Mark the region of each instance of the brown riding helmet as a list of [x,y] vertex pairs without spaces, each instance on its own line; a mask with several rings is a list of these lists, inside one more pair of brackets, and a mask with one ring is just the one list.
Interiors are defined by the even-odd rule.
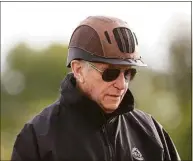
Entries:
[[135,34],[129,27],[127,23],[117,18],[112,17],[100,16],[90,16],[81,22],[77,28],[74,31],[71,37],[68,49],[67,63],[67,67],[70,67],[70,62],[73,60],[84,60],[92,62],[99,62],[111,64],[116,64],[134,66],[148,66],[141,60],[141,56],[138,55],[137,49],[138,43],[137,38]]

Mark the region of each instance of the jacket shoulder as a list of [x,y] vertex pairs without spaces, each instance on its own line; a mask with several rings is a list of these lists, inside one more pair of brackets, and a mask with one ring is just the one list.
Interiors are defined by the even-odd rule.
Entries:
[[154,123],[151,115],[150,114],[145,112],[138,109],[134,109],[131,113],[131,114],[136,121],[142,125],[143,125],[150,130],[151,128],[152,130],[152,126],[154,129]]
[[29,124],[32,125],[35,131],[38,135],[46,135],[44,134],[48,133],[49,128],[51,125],[56,119],[59,113],[60,108],[59,107],[60,104],[59,101],[57,101],[52,104],[44,108],[40,113],[35,116],[25,124]]
[[59,112],[59,101],[57,101],[43,109],[42,111],[33,118],[27,122],[21,130],[19,134],[17,135],[12,154],[11,160],[19,161],[20,160],[24,161],[25,160],[38,160],[46,154],[46,149],[48,149],[52,147],[52,141],[49,137],[50,132],[53,126],[52,125],[55,121]]
[[154,138],[154,140],[158,142],[160,146],[164,149],[164,160],[173,161],[177,161],[181,160],[176,148],[171,138],[167,132],[165,130],[162,125],[149,114],[137,109],[136,109],[131,112],[132,118],[133,119],[140,125],[143,130],[151,136],[153,136],[150,138]]
[[[130,113],[135,122],[137,122],[142,129],[150,136],[156,140],[161,147],[162,147],[162,144],[160,139],[159,134],[157,130],[157,125],[158,125],[161,130],[162,128],[161,124],[160,124],[156,121],[153,119],[152,115],[149,114],[145,112],[138,109],[135,109]],[[157,124],[156,126],[155,123],[157,123]]]

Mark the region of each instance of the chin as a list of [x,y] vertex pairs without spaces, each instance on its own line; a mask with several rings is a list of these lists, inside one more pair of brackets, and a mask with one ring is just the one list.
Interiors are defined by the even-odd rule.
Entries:
[[106,113],[110,113],[114,111],[118,108],[119,104],[107,104],[109,105],[104,105],[103,108]]

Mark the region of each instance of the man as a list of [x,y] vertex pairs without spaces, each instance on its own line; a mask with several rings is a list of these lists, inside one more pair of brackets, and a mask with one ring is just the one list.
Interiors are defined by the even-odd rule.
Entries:
[[108,161],[175,161],[180,160],[179,156],[173,143],[169,136],[159,123],[148,114],[134,108],[134,99],[132,94],[128,88],[130,82],[134,77],[136,73],[134,66],[146,66],[138,55],[137,48],[138,42],[135,34],[130,28],[126,22],[116,18],[101,16],[91,16],[81,22],[72,35],[69,45],[67,61],[67,66],[72,68],[72,73],[69,73],[61,84],[61,97],[54,103],[45,109],[26,124],[17,137],[12,154],[12,161]]

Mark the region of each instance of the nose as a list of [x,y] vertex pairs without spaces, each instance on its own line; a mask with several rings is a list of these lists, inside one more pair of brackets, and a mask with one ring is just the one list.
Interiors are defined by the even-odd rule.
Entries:
[[126,86],[126,80],[125,79],[124,74],[122,71],[119,76],[115,81],[115,82],[114,86],[118,89],[120,90],[124,90]]

